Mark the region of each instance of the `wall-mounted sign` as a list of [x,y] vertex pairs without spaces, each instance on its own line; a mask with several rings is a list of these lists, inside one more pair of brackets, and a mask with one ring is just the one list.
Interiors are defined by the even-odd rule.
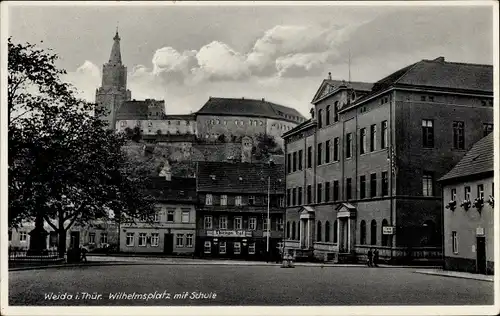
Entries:
[[207,231],[207,236],[218,237],[252,237],[252,233],[251,231],[237,230],[211,230]]
[[395,227],[391,226],[384,226],[382,230],[383,230],[383,235],[391,235],[395,234]]
[[483,227],[480,227],[476,228],[476,235],[479,236],[484,236],[485,234],[484,229]]

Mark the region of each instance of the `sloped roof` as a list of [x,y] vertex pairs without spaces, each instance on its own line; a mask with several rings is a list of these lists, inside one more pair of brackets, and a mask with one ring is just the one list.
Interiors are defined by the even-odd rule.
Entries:
[[271,165],[263,163],[219,162],[198,162],[198,182],[197,191],[208,192],[256,194],[267,194],[268,188],[268,177],[270,177],[270,182],[271,194],[280,193],[284,193],[285,185],[285,172],[284,165],[280,164]]
[[197,195],[196,192],[196,178],[190,178],[172,177],[170,181],[168,181],[163,177],[151,177],[148,188],[148,192],[151,196],[159,201],[180,202],[190,202],[195,203]]
[[146,101],[124,101],[117,111],[116,116],[116,120],[144,120],[148,119],[148,111],[149,113],[148,104]]
[[481,174],[494,171],[494,156],[493,133],[490,133],[476,143],[471,148],[453,169],[443,176],[439,181],[446,181],[468,176]]
[[197,115],[220,115],[264,117],[299,123],[305,119],[297,110],[288,107],[263,100],[259,100],[242,98],[225,98],[211,97],[197,113]]
[[493,66],[489,65],[450,62],[446,62],[443,56],[432,60],[422,60],[416,63],[401,69],[375,83],[373,91],[379,90],[391,85],[406,85],[447,89],[474,91],[493,93]]

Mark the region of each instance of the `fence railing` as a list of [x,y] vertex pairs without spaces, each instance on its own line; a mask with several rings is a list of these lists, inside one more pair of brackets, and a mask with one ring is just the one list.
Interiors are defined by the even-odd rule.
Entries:
[[31,263],[52,262],[56,262],[65,259],[60,257],[57,250],[46,250],[40,253],[35,253],[26,249],[9,249],[8,253],[9,257],[9,262],[24,263]]

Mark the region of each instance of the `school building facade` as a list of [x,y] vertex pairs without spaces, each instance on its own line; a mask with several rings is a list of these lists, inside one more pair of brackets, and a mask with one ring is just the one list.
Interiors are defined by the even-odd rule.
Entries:
[[365,260],[369,248],[378,248],[382,261],[440,261],[442,257],[441,189],[437,180],[452,168],[473,144],[493,129],[493,66],[447,62],[442,56],[434,60],[422,60],[399,70],[375,83],[323,81],[313,100],[312,118],[285,134],[287,208],[286,213],[286,248],[298,257],[349,262]]

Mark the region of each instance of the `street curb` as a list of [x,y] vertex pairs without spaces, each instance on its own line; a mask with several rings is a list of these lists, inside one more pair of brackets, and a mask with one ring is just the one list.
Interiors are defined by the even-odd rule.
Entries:
[[414,271],[414,273],[424,274],[429,275],[439,276],[453,278],[468,279],[481,281],[488,282],[494,282],[494,279],[484,278],[478,276],[470,275],[451,274],[439,272],[431,271]]
[[8,271],[11,272],[15,271],[34,270],[48,269],[61,268],[82,267],[91,266],[100,266],[121,265],[139,265],[143,263],[131,262],[102,262],[100,263],[95,263],[77,264],[57,265],[35,266],[30,266],[14,268],[9,268]]
[[[93,263],[91,262],[78,264],[56,265],[38,266],[13,268],[9,268],[9,272],[12,271],[37,270],[45,269],[64,268],[97,266],[130,265],[185,265],[208,266],[281,266],[281,264],[271,263],[263,263],[255,262],[251,263],[241,262],[215,262],[217,261],[209,262],[163,262],[155,261],[151,262],[143,261],[111,261],[97,262]],[[358,264],[329,264],[299,263],[295,263],[294,266],[299,267],[326,268],[337,268],[341,267],[346,268],[361,268],[366,267],[366,265]],[[434,269],[437,267],[405,266],[398,266],[382,265],[377,268],[394,268],[417,269]]]

